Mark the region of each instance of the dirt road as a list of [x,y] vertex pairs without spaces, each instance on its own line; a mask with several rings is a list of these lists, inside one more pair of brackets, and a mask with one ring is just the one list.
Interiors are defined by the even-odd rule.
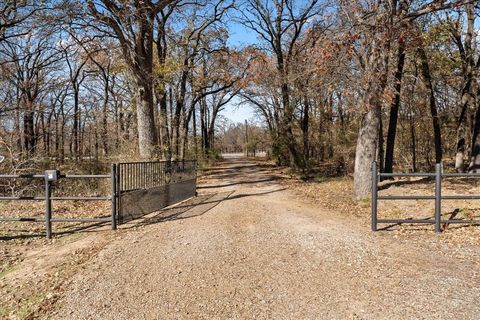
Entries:
[[272,171],[243,160],[233,160],[212,171],[199,191],[205,202],[186,212],[181,205],[166,219],[153,219],[107,246],[74,277],[46,318],[67,319],[420,319],[477,319],[480,312],[480,249],[448,246],[437,242],[415,243],[396,238],[387,232],[371,234],[365,224],[339,217],[333,212],[309,205],[284,188]]

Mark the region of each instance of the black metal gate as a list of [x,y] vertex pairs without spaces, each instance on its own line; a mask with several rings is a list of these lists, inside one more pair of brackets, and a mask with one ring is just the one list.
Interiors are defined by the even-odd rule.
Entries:
[[[193,160],[184,161],[173,161],[139,162],[112,164],[110,174],[100,175],[73,175],[61,173],[57,170],[48,170],[43,174],[0,175],[0,180],[14,181],[24,179],[38,180],[33,190],[40,194],[44,188],[44,196],[38,195],[31,196],[17,195],[2,195],[0,189],[0,201],[32,200],[45,202],[45,217],[24,217],[0,216],[0,221],[18,221],[45,222],[47,239],[52,237],[52,222],[111,222],[112,229],[116,229],[117,223],[124,223],[152,212],[158,211],[166,207],[196,195],[196,177],[197,163]],[[52,200],[104,200],[111,201],[111,215],[107,217],[89,218],[68,218],[52,217]],[[53,187],[60,181],[71,179],[111,179],[111,194],[102,196],[58,195],[52,194]],[[45,187],[42,188],[42,180]]]
[[118,212],[117,217],[119,223],[124,223],[147,214],[160,210],[168,206],[196,195],[196,161],[190,160],[188,161],[168,161],[146,162],[119,163],[117,166],[117,176]]

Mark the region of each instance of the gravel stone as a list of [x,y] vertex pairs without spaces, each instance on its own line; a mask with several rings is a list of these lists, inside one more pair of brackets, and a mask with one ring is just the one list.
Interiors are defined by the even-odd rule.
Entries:
[[370,233],[368,225],[346,215],[305,202],[279,183],[275,171],[247,160],[235,159],[213,168],[201,181],[200,195],[204,201],[183,213],[179,205],[171,219],[149,218],[139,228],[130,229],[127,235],[110,243],[74,277],[45,318],[52,319],[334,319],[478,319],[480,295],[480,249],[476,247],[461,247],[440,243],[432,236],[432,241],[412,242],[388,233]]

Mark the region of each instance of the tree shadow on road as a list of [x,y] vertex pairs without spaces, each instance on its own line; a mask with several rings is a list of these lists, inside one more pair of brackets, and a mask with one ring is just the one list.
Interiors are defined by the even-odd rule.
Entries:
[[263,192],[255,193],[237,194],[233,195],[234,191],[209,194],[199,196],[175,206],[171,207],[150,215],[147,217],[140,220],[133,220],[128,224],[132,224],[126,228],[133,228],[144,225],[148,225],[171,221],[179,220],[201,216],[214,208],[222,202],[248,197],[257,196],[261,196],[285,190],[286,188],[279,189]]
[[[200,216],[211,210],[222,202],[246,197],[261,196],[285,190],[287,188],[283,188],[264,192],[239,194],[234,194],[235,191],[212,193],[201,195],[190,199],[177,205],[164,209],[158,212],[149,214],[141,218],[136,219],[119,226],[120,229],[132,229],[144,225],[148,225],[170,221],[179,220]],[[77,223],[67,226],[54,228],[53,233],[54,237],[67,236],[78,232],[87,233],[92,233],[110,231],[110,222],[97,222],[93,223]],[[32,230],[16,229],[14,234],[10,234],[0,235],[0,241],[5,241],[35,239],[40,239],[45,237],[45,232],[40,231],[32,233]],[[4,231],[9,232],[9,230]]]
[[280,177],[273,176],[268,178],[262,179],[253,180],[245,181],[240,181],[224,184],[210,185],[197,187],[197,189],[209,189],[226,187],[238,185],[248,184],[252,184],[264,182],[270,182],[274,181],[279,180],[282,178]]
[[[110,226],[111,222],[100,222],[88,223],[82,222],[76,223],[61,227],[53,228],[52,232],[54,237],[57,237],[69,235],[79,232],[86,233],[99,232],[109,230],[103,227]],[[45,238],[45,232],[43,231],[36,232],[29,229],[15,229],[13,230],[4,230],[7,232],[15,232],[15,234],[0,235],[0,241],[23,240]]]

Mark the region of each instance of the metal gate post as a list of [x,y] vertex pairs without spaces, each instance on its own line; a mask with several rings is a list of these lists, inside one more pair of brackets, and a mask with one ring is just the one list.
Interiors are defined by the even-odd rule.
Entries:
[[197,162],[198,161],[194,160],[193,165],[194,169],[195,183],[195,197],[199,196],[198,195],[197,188]]
[[51,239],[52,235],[52,223],[51,225],[52,211],[51,190],[51,181],[48,179],[47,172],[45,172],[45,213],[46,233],[46,237],[47,239]]
[[371,230],[373,231],[377,231],[377,207],[378,185],[377,186],[378,181],[377,164],[376,161],[372,162],[372,173],[371,180],[372,178],[371,203]]
[[441,182],[442,178],[441,165],[440,163],[436,163],[435,168],[435,232],[440,233],[441,231]]
[[112,164],[111,169],[111,191],[112,205],[111,220],[112,218],[111,224],[112,230],[116,230],[117,228],[117,180],[116,182],[117,174],[117,168],[116,164]]

